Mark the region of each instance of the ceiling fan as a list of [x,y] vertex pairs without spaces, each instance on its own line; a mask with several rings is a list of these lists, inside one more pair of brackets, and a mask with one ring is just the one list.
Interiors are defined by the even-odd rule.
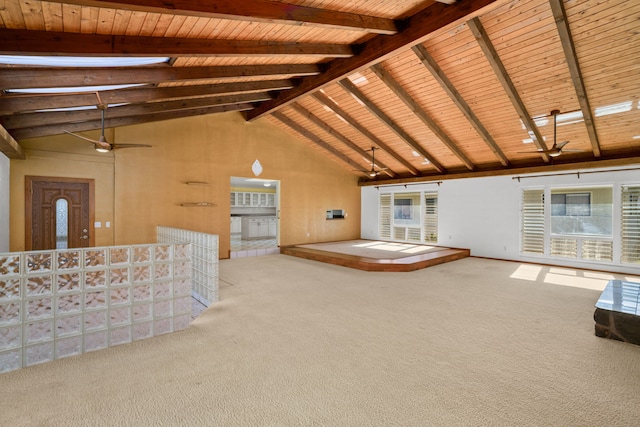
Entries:
[[96,151],[103,153],[109,152],[114,149],[142,147],[152,147],[151,145],[143,144],[112,144],[107,141],[104,134],[105,128],[105,112],[108,106],[107,104],[102,103],[98,93],[95,93],[99,101],[97,107],[101,112],[101,135],[98,140],[93,139],[65,130],[64,132],[71,135],[89,142],[93,144]]
[[583,152],[583,150],[570,150],[563,148],[571,141],[563,141],[559,143],[556,142],[557,127],[556,120],[556,116],[561,112],[558,110],[552,110],[550,113],[553,117],[554,134],[552,147],[549,149],[538,149],[537,151],[521,152],[522,153],[540,153],[549,155],[551,157],[559,157],[562,153],[571,152]]
[[389,169],[387,168],[377,168],[377,170],[376,171],[375,158],[375,150],[379,148],[375,147],[371,147],[372,156],[371,157],[371,169],[367,174],[367,176],[373,179],[379,176],[380,172]]

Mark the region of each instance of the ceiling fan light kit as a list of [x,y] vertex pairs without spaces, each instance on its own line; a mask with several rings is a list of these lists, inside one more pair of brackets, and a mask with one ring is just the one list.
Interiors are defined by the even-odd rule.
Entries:
[[540,149],[536,151],[524,152],[520,153],[535,153],[539,154],[542,153],[546,154],[550,157],[559,157],[562,153],[569,152],[582,152],[582,150],[564,150],[564,147],[571,141],[564,141],[560,143],[556,143],[557,129],[557,123],[556,119],[558,114],[560,114],[560,110],[551,110],[550,114],[553,118],[553,146],[549,149]]
[[89,142],[93,144],[96,151],[100,153],[107,153],[114,149],[125,148],[145,147],[149,148],[153,146],[146,144],[112,144],[108,142],[105,137],[105,112],[108,106],[108,105],[100,103],[96,106],[101,112],[101,134],[98,140],[96,140],[65,130],[64,132],[71,135]]

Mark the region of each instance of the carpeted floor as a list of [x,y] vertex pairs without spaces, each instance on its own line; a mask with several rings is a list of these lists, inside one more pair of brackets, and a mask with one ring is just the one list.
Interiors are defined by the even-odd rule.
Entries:
[[281,255],[224,260],[220,265],[222,301],[211,306],[184,331],[0,375],[0,424],[8,426],[493,426],[637,426],[640,419],[640,347],[595,337],[592,317],[596,300],[611,274],[469,258],[409,273],[371,273]]
[[379,259],[395,259],[408,257],[442,250],[447,248],[440,246],[433,246],[421,244],[417,244],[363,240],[351,240],[349,241],[343,241],[320,243],[296,245],[296,247],[306,248],[370,258]]

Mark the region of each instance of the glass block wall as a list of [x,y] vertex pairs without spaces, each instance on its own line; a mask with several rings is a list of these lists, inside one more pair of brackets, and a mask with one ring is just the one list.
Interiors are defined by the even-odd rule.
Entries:
[[168,243],[190,243],[192,250],[192,296],[208,307],[210,304],[219,300],[218,287],[219,289],[219,255],[218,236],[199,232],[164,226],[157,226],[157,242]]
[[178,244],[158,244],[8,253],[0,254],[0,373],[57,359],[97,350],[187,328],[191,320],[191,247],[188,243]]

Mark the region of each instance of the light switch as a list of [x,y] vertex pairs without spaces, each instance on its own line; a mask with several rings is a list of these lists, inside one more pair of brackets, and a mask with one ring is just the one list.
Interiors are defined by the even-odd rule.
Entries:
[[106,221],[105,223],[105,227],[108,228],[110,228],[110,221]]
[[102,226],[101,222],[98,221],[94,223],[94,228],[101,228]]

